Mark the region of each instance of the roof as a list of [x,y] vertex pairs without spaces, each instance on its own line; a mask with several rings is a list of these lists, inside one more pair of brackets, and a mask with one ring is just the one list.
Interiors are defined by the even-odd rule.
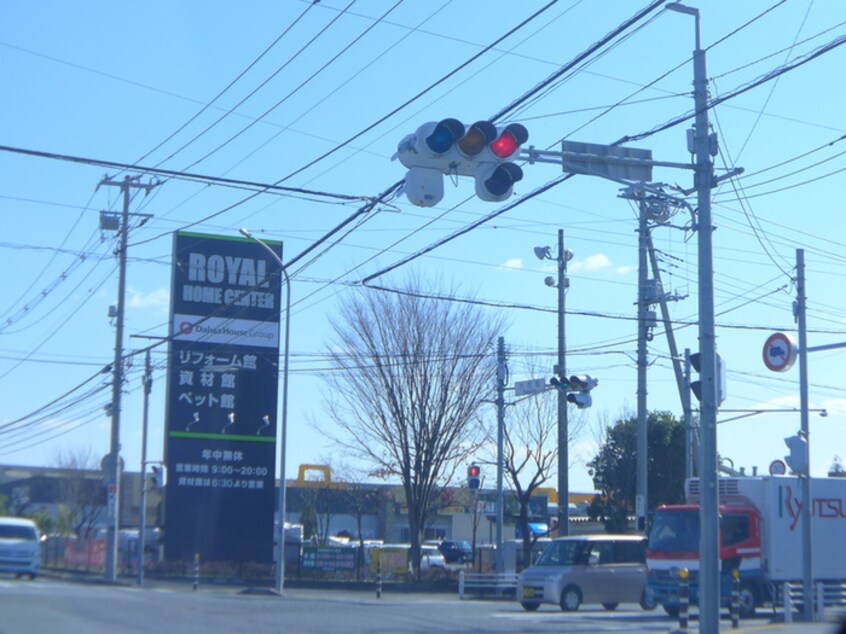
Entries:
[[0,516],[0,524],[18,526],[25,526],[29,527],[36,526],[34,521],[26,518],[14,517]]

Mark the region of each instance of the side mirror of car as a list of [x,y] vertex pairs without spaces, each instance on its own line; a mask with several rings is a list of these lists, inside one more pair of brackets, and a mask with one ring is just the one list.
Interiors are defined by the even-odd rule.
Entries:
[[588,561],[589,565],[594,566],[598,565],[599,563],[599,556],[595,554],[591,554]]

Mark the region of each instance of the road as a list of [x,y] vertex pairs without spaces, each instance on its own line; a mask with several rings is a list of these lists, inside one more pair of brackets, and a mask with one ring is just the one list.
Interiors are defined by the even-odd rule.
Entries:
[[[372,593],[331,590],[286,590],[284,597],[265,594],[251,594],[232,589],[207,587],[193,593],[190,586],[156,587],[111,586],[40,578],[34,581],[19,581],[9,577],[0,577],[0,634],[28,634],[34,632],[76,634],[156,633],[205,634],[243,632],[261,634],[265,632],[354,634],[513,633],[669,632],[678,626],[660,611],[643,612],[636,606],[622,606],[613,613],[587,606],[574,613],[563,613],[549,606],[533,613],[524,612],[514,601],[461,601],[451,595],[385,593],[380,600]],[[838,631],[833,624],[788,629],[783,626],[767,626],[767,619],[745,621],[741,631],[811,632],[818,634]],[[729,622],[723,622],[723,630],[731,632]]]

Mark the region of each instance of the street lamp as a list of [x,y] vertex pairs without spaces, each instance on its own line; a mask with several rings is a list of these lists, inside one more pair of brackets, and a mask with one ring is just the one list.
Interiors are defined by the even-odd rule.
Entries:
[[[558,288],[558,350],[555,374],[566,377],[565,353],[566,349],[565,326],[565,296],[569,281],[566,276],[567,270],[567,262],[573,258],[573,252],[564,248],[563,230],[559,230],[557,258],[553,258],[550,247],[534,247],[534,254],[541,260],[556,260],[558,265],[558,277],[557,282],[550,276],[545,279],[545,285]],[[558,536],[568,536],[569,530],[568,425],[566,393],[562,390],[557,390],[558,456]]]
[[255,236],[247,228],[242,228],[238,231],[245,237],[261,245],[272,257],[278,264],[285,280],[286,291],[284,343],[282,408],[280,430],[280,481],[277,504],[279,516],[279,526],[277,540],[276,590],[281,596],[284,587],[285,553],[285,518],[286,496],[285,462],[287,427],[287,406],[289,363],[290,301],[291,297],[290,279],[286,268],[281,258],[269,245]]

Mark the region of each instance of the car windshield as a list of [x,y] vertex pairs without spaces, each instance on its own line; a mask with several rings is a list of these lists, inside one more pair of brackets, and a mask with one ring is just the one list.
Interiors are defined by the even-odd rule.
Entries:
[[673,550],[693,552],[698,552],[699,546],[699,521],[698,512],[694,510],[684,511],[659,512],[655,514],[652,528],[650,532],[648,548],[652,550]]
[[35,529],[30,526],[8,525],[0,525],[0,539],[22,539],[26,540],[37,541],[37,534]]
[[549,544],[538,559],[535,565],[544,566],[574,565],[580,562],[585,548],[585,542],[580,540],[568,540],[564,541],[556,541]]

